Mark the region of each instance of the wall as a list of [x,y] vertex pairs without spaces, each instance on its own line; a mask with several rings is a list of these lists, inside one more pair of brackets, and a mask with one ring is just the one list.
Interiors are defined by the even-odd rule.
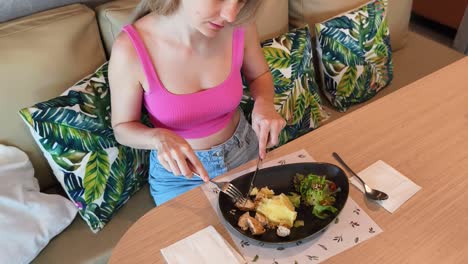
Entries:
[[462,19],[465,9],[468,4],[468,0],[413,0],[413,6],[412,11],[416,14],[421,16],[452,28],[457,29]]

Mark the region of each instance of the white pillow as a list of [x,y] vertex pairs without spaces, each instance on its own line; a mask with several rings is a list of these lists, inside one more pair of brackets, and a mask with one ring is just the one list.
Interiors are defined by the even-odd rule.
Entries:
[[52,238],[64,230],[72,221],[77,213],[77,208],[72,202],[61,196],[45,194],[39,192],[39,186],[36,178],[34,178],[34,170],[26,154],[22,151],[14,147],[5,146],[0,144],[0,262],[7,259],[9,263],[28,263],[32,261],[49,242]]

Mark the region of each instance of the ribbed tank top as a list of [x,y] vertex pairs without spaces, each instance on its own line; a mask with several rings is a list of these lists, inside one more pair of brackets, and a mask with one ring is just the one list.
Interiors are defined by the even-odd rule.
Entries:
[[217,86],[194,93],[188,94],[174,94],[168,91],[161,82],[155,70],[155,68],[144,44],[138,33],[132,25],[128,25],[122,28],[128,34],[141,62],[148,83],[149,89],[144,94],[143,100],[150,117],[151,122],[155,127],[168,129],[185,138],[189,139],[206,137],[219,131],[228,124],[238,107],[242,96],[242,84],[241,69],[243,60],[244,38],[244,32],[243,28],[235,28],[233,32],[231,70],[226,80]]

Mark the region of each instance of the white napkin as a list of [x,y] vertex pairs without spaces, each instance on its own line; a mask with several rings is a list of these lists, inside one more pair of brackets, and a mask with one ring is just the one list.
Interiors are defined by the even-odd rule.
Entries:
[[183,264],[190,263],[211,264],[209,263],[218,264],[222,259],[222,263],[231,264],[247,263],[246,262],[243,257],[233,249],[231,245],[223,239],[223,237],[216,231],[214,227],[211,225],[173,244],[165,248],[161,249],[161,252],[168,264]]
[[[389,198],[387,200],[379,201],[375,201],[378,203],[388,211],[392,213],[396,211],[399,207],[422,188],[416,184],[383,161],[379,160],[362,171],[357,174],[366,182],[366,184],[372,188],[380,190],[388,194]],[[351,183],[358,187],[364,193],[364,189],[361,183],[353,176],[351,179]]]

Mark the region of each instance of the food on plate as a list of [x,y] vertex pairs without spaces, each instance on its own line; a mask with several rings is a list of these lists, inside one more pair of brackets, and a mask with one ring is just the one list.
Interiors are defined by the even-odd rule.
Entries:
[[256,209],[256,211],[260,213],[266,217],[270,223],[274,226],[282,225],[286,227],[291,228],[297,216],[297,213],[293,205],[287,196],[283,194],[273,196],[270,198],[263,198],[259,203]]
[[253,201],[249,199],[248,199],[244,202],[239,202],[241,201],[236,202],[235,206],[241,210],[244,211],[251,211],[255,210],[256,205],[255,205]]
[[296,208],[297,208],[301,205],[300,204],[301,199],[300,201],[301,196],[299,194],[292,192],[290,192],[288,196],[287,196],[291,202],[294,206]]
[[306,176],[302,174],[297,173],[294,179],[294,186],[296,191],[300,193],[301,200],[304,204],[308,206],[312,206],[312,214],[317,217],[321,219],[327,218],[331,214],[336,214],[338,210],[333,206],[336,200],[336,193],[340,191],[340,190],[333,181],[327,180],[325,176],[321,176],[313,174],[309,174]]
[[[285,194],[275,195],[274,192],[267,187],[263,187],[259,191],[258,188],[254,188],[250,195],[255,195],[254,201],[249,199],[244,203],[239,202],[234,205],[241,210],[246,211],[238,220],[238,225],[243,231],[249,229],[253,235],[259,235],[264,233],[268,229],[280,228],[280,231],[276,230],[279,236],[288,236],[297,216],[294,206]],[[249,211],[255,211],[255,217],[250,216]]]
[[260,222],[263,226],[268,226],[269,224],[268,220],[265,216],[258,212],[256,212],[255,217],[256,220]]
[[285,237],[290,235],[290,229],[284,226],[280,225],[280,227],[279,225],[276,231],[277,235],[281,237]]
[[264,187],[259,190],[254,193],[253,195],[251,191],[251,195],[256,197],[254,199],[256,203],[260,202],[262,199],[267,198],[272,198],[275,194],[274,192],[267,187]]
[[250,232],[254,235],[260,235],[264,233],[265,233],[266,230],[264,226],[258,221],[254,218],[250,217],[248,218],[247,219],[247,223],[249,227]]
[[238,225],[241,229],[245,231],[246,230],[249,228],[247,221],[247,220],[250,216],[249,212],[247,212],[245,213],[239,217],[238,221]]
[[255,218],[251,217],[249,212],[245,212],[239,219],[238,221],[238,225],[241,229],[245,231],[245,230],[249,229],[252,234],[254,235],[258,235],[263,234],[266,230],[263,224]]
[[[266,232],[267,229],[276,229],[276,234],[281,237],[289,236],[291,232],[291,228],[298,228],[305,225],[304,220],[297,220],[297,214],[296,209],[303,205],[312,207],[312,214],[320,219],[324,219],[333,214],[336,214],[338,210],[333,206],[336,200],[336,193],[340,191],[334,182],[327,180],[325,176],[321,176],[313,174],[304,175],[299,173],[294,176],[293,181],[295,192],[291,192],[287,195],[283,193],[275,195],[274,191],[267,187],[257,188],[253,188],[247,201],[243,203],[238,202],[234,205],[241,210],[246,211],[238,220],[238,226],[243,230],[249,230],[254,235],[260,235]],[[250,211],[254,211],[256,216],[252,217],[250,214]]]
[[258,193],[258,188],[256,187],[254,187],[251,191],[249,195],[254,196]]
[[294,223],[293,227],[299,227],[304,226],[304,221],[302,220],[296,220]]

